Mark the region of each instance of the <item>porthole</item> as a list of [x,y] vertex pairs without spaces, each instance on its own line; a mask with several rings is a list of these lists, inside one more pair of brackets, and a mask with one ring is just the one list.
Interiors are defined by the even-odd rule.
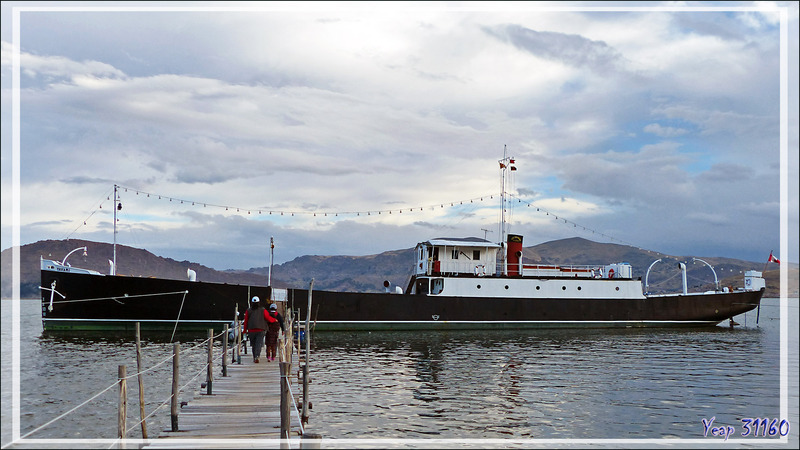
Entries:
[[477,285],[477,289],[481,289],[481,285]]
[[536,290],[540,290],[540,286],[536,286]]
[[618,286],[615,288],[617,292],[618,290],[619,292],[620,288]]
[[562,290],[566,290],[567,289],[566,286],[562,286]]
[[507,285],[505,285],[505,289],[508,290],[509,288],[509,286]]
[[582,288],[583,287],[579,286],[577,288],[578,291],[582,290]]

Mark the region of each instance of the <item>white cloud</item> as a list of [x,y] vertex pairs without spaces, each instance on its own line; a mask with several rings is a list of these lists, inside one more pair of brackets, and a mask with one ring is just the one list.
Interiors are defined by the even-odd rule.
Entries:
[[[252,210],[313,212],[268,220],[213,208],[192,208],[127,196],[125,214],[146,248],[212,254],[219,265],[221,248],[247,253],[248,242],[270,232],[283,236],[287,251],[352,254],[413,246],[438,228],[450,236],[479,235],[498,220],[497,200],[441,208],[441,204],[495,194],[501,189],[496,165],[505,144],[518,160],[515,188],[572,220],[599,230],[621,230],[631,239],[663,251],[654,235],[679,248],[710,241],[709,232],[737,243],[761,225],[734,215],[742,207],[767,213],[777,199],[778,139],[778,34],[770,14],[666,12],[545,12],[508,5],[496,11],[416,7],[284,10],[202,13],[107,13],[99,23],[97,13],[40,14],[25,21],[22,46],[22,169],[23,239],[33,241],[71,232],[113,183],[173,197]],[[527,208],[516,208],[515,218],[529,245],[538,241],[540,219]],[[325,217],[324,212],[396,210],[424,206],[413,214]],[[706,226],[680,229],[684,245],[667,224],[681,218]],[[5,84],[12,50],[4,34],[2,62]],[[4,208],[6,203],[8,141],[3,140]],[[568,237],[576,230],[549,229],[541,236]],[[98,221],[84,229],[100,239],[103,231]],[[4,136],[7,129],[8,90],[4,90]],[[718,253],[755,251],[732,250],[719,244]],[[4,243],[10,227],[3,213]],[[178,250],[183,235],[193,241]],[[242,260],[235,254],[226,265]]]
[[664,127],[659,124],[653,123],[645,126],[643,130],[648,133],[654,134],[660,137],[675,137],[687,134],[689,131],[685,129],[673,127]]

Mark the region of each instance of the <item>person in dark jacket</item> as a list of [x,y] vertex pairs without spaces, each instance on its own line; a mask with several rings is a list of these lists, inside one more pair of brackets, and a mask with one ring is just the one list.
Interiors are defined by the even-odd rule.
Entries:
[[268,328],[266,338],[266,348],[267,346],[266,354],[269,361],[274,361],[277,353],[277,345],[279,334],[279,330],[284,330],[283,318],[280,313],[277,312],[277,305],[273,303],[269,306],[268,321]]
[[261,304],[258,296],[253,296],[250,303],[250,308],[246,311],[243,323],[244,333],[248,334],[252,349],[254,363],[259,363],[259,359],[269,321],[269,315],[266,310]]

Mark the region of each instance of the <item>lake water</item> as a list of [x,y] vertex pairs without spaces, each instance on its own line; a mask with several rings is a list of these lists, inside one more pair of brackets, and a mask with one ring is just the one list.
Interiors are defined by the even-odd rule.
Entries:
[[[472,332],[315,333],[312,344],[310,399],[313,405],[307,430],[327,438],[323,445],[365,445],[375,439],[399,439],[424,447],[426,442],[474,442],[479,446],[573,445],[653,445],[654,440],[668,440],[678,446],[717,446],[726,438],[714,430],[736,430],[727,443],[749,447],[796,447],[798,432],[798,299],[789,299],[787,410],[781,412],[779,299],[764,299],[757,326],[756,311],[735,318],[742,326],[699,329],[591,329]],[[116,382],[118,364],[127,364],[129,373],[135,373],[135,351],[132,333],[42,332],[39,300],[20,301],[20,436],[37,430],[25,439],[51,439],[68,444],[116,437],[118,388],[114,387],[77,411],[43,428],[38,428]],[[2,446],[11,443],[11,301],[2,301]],[[206,355],[204,347],[181,355],[181,384],[189,387],[181,402],[200,392]],[[150,413],[167,399],[170,392],[171,362],[145,375],[146,411]],[[783,431],[789,430],[789,442],[772,437],[742,437],[746,418],[785,420]],[[144,367],[151,367],[171,355],[170,335],[143,335]],[[169,404],[147,421],[150,438],[169,427]],[[138,421],[138,390],[135,381],[129,383],[129,425]],[[204,340],[205,336],[179,335],[183,350]],[[128,437],[141,438],[138,427]]]

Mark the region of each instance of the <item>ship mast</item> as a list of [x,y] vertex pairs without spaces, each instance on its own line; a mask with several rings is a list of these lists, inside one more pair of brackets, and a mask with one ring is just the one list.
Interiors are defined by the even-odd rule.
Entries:
[[501,169],[501,209],[500,232],[500,244],[502,249],[501,253],[503,274],[506,274],[506,263],[507,259],[506,250],[506,199],[507,195],[506,191],[507,171],[516,171],[515,162],[514,158],[507,155],[507,146],[504,144],[504,154],[502,159],[498,161]]
[[507,155],[507,147],[508,146],[504,145],[504,150],[503,159],[499,160],[501,171],[501,207],[500,236],[500,243],[502,246],[505,241],[505,220],[506,204],[505,200],[506,190],[506,171],[508,158]]
[[117,263],[116,258],[116,249],[117,227],[117,210],[121,210],[123,206],[119,203],[118,192],[118,186],[114,183],[114,196],[113,219],[113,261],[112,266],[111,275],[116,275],[116,267]]
[[272,270],[274,257],[274,237],[270,237],[270,259],[268,273],[267,285],[270,287],[272,286],[271,283]]

